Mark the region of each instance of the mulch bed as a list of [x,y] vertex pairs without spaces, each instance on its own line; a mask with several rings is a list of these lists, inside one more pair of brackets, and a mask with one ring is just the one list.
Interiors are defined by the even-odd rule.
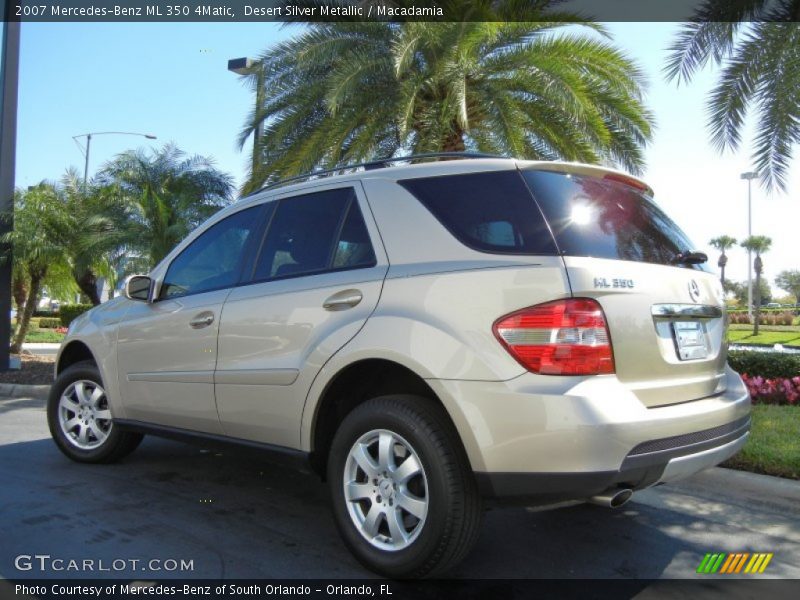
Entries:
[[53,383],[53,373],[55,357],[50,356],[28,355],[22,354],[22,368],[18,370],[4,371],[0,371],[0,383],[22,384],[35,385],[49,385]]

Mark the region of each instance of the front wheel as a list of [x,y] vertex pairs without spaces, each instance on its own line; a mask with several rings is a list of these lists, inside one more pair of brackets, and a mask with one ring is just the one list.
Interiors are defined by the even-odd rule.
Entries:
[[414,396],[397,395],[374,398],[357,407],[345,418],[335,436],[328,461],[328,476],[337,526],[346,544],[360,562],[372,570],[390,577],[423,577],[445,572],[463,558],[471,548],[478,534],[481,514],[480,501],[473,476],[454,429],[441,408],[427,399]]
[[122,431],[114,425],[108,399],[99,370],[93,362],[85,361],[70,366],[60,374],[51,388],[47,406],[48,425],[55,443],[64,454],[75,461],[90,463],[105,463],[117,461],[134,450],[142,440],[142,434]]

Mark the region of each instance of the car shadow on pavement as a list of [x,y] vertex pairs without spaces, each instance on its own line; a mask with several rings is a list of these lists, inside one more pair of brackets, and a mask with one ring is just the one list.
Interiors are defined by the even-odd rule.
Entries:
[[24,397],[2,397],[0,400],[0,416],[4,414],[19,410],[28,409],[42,408],[44,404],[44,400],[38,398]]
[[[6,532],[0,553],[0,575],[9,578],[40,577],[158,577],[237,578],[304,577],[336,578],[373,576],[353,559],[338,537],[330,512],[327,488],[317,477],[234,452],[224,453],[147,437],[141,447],[124,461],[113,465],[86,465],[73,463],[61,455],[49,439],[0,446],[0,511]],[[546,512],[532,512],[522,507],[487,510],[479,544],[451,576],[467,578],[659,578],[669,566],[672,577],[690,577],[707,549],[664,534],[663,530],[673,525],[692,527],[692,517],[672,511],[660,511],[632,502],[616,512],[596,506],[580,506]],[[37,553],[68,559],[103,559],[109,564],[115,559],[168,559],[193,561],[191,571],[140,571],[140,566],[102,572],[19,571],[13,567],[16,555]]]

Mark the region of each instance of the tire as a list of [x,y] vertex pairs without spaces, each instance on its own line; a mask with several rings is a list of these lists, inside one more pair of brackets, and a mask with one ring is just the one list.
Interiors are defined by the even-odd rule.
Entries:
[[407,395],[393,395],[374,398],[358,406],[344,419],[335,435],[329,455],[327,473],[336,524],[347,547],[364,566],[384,576],[395,578],[415,578],[435,576],[446,572],[463,559],[476,541],[480,526],[481,504],[475,480],[455,429],[442,409],[428,399]]
[[82,361],[67,368],[58,376],[51,389],[47,405],[47,415],[50,432],[58,448],[70,459],[84,463],[111,463],[119,460],[134,450],[144,438],[141,434],[123,431],[114,426],[100,371],[92,361]]

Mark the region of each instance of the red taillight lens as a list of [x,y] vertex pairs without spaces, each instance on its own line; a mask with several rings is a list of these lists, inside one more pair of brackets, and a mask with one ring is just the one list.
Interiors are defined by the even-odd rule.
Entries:
[[601,307],[596,300],[579,298],[551,302],[527,308],[502,317],[493,324],[493,331],[498,339],[516,360],[529,370],[535,373],[557,375],[590,375],[615,373],[611,342],[606,321]]

